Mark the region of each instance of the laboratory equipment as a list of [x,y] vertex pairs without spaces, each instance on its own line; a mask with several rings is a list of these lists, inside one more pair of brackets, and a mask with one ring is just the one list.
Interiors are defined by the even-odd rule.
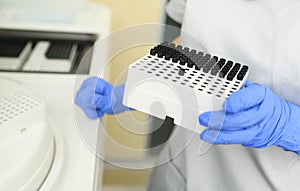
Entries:
[[46,110],[45,103],[20,84],[14,81],[4,78],[0,78],[0,83],[1,87],[0,94],[0,152],[2,153],[0,167],[1,171],[0,176],[0,186],[1,190],[37,190],[46,177],[50,170],[52,165],[57,166],[62,162],[61,157],[63,155],[62,151],[61,136],[58,134],[54,135],[51,125],[48,120],[51,120],[46,115]]
[[50,71],[57,72],[68,72],[72,69],[76,54],[77,45],[75,43],[53,42],[52,43],[45,41],[41,41],[36,44],[36,48],[35,48],[30,56],[28,61],[24,66],[22,69],[25,71],[39,71],[52,72]]
[[[50,1],[42,2],[35,0],[20,1],[0,0],[0,56],[0,99],[6,103],[17,103],[21,98],[31,103],[38,103],[38,105],[33,104],[33,108],[22,114],[23,119],[12,116],[17,122],[15,124],[11,123],[1,124],[0,146],[1,152],[0,166],[6,169],[0,171],[0,190],[37,190],[43,191],[58,190],[102,190],[102,174],[103,164],[102,159],[98,158],[92,147],[98,148],[99,140],[88,139],[89,133],[98,136],[98,121],[90,121],[74,109],[74,93],[83,80],[97,73],[96,67],[104,60],[107,53],[105,49],[106,45],[100,42],[109,33],[110,23],[110,12],[107,8],[95,3],[80,0]],[[5,114],[11,115],[17,112],[12,105],[7,105]],[[82,133],[77,124],[85,124],[86,134]],[[28,128],[21,128],[25,124]],[[20,109],[21,105],[14,107]],[[4,112],[0,117],[5,117]]]
[[0,40],[0,60],[1,64],[0,66],[0,70],[19,70],[20,68],[24,63],[28,57],[32,47],[32,43],[31,42],[21,41],[14,42],[12,43],[6,40]]
[[150,50],[150,53],[129,66],[123,102],[123,104],[129,107],[146,113],[162,119],[168,116],[174,119],[174,123],[181,126],[197,132],[202,132],[197,126],[199,114],[208,111],[221,109],[224,102],[232,93],[243,87],[249,72],[249,66],[206,53],[171,43],[164,42]]

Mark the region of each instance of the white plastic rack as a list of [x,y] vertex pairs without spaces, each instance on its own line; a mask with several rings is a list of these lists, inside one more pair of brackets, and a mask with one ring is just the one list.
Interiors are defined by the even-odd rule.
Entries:
[[245,65],[221,58],[199,51],[171,43],[164,42],[150,50],[150,53],[129,66],[123,101],[124,105],[157,117],[163,119],[168,116],[174,119],[174,123],[178,125],[194,131],[200,131],[197,126],[199,114],[206,111],[223,109],[221,108],[226,98],[236,91],[243,87],[249,72],[249,67]]

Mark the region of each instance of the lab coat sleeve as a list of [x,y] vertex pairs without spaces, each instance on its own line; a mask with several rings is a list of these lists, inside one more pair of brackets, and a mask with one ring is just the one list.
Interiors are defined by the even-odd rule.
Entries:
[[166,6],[166,12],[168,15],[170,17],[175,21],[179,23],[182,23],[184,15],[186,3],[186,0],[171,0]]

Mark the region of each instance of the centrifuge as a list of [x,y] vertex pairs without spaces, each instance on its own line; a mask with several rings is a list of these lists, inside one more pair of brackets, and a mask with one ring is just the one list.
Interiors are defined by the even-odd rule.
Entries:
[[[101,190],[103,162],[97,155],[95,148],[99,148],[99,140],[103,141],[99,132],[99,120],[89,120],[74,104],[74,94],[83,80],[97,73],[96,68],[106,56],[106,45],[102,40],[108,35],[110,23],[110,11],[106,8],[97,4],[80,0],[53,1],[43,2],[36,0],[18,1],[0,0],[0,135],[0,190],[33,190],[50,191],[71,190],[76,191]],[[85,124],[82,128],[78,124]],[[82,132],[81,128],[87,131]]]

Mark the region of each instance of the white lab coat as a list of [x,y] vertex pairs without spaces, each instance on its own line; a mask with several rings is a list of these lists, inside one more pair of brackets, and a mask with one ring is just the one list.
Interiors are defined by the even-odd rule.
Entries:
[[[184,45],[209,52],[242,63],[249,64],[251,68],[249,77],[250,81],[261,83],[271,88],[276,94],[284,99],[294,103],[300,106],[300,1],[296,0],[179,0],[174,0],[167,6],[167,11],[170,17],[183,24],[182,41]],[[178,127],[180,132],[185,135],[185,140],[174,137],[162,153],[160,160],[173,159],[169,162],[155,169],[150,184],[150,190],[178,190],[229,191],[260,190],[264,191],[273,190],[300,190],[300,157],[292,152],[285,151],[278,147],[271,147],[263,149],[256,149],[246,148],[240,145],[226,145],[212,146],[205,154],[199,155],[199,147],[202,142],[197,134],[180,155],[174,156],[179,152],[178,145],[183,145],[191,140],[192,132]]]

